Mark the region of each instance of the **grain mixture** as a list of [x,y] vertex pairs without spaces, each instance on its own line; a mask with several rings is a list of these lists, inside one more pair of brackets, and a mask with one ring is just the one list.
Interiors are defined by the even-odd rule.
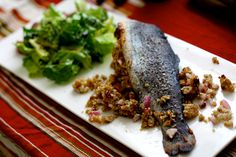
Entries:
[[[158,119],[162,119],[165,126],[170,126],[175,116],[170,110],[164,112],[158,112],[151,110],[150,103],[150,99],[148,96],[144,98],[144,102],[140,103],[138,102],[138,98],[133,90],[126,67],[126,64],[122,52],[120,52],[118,47],[113,54],[113,60],[111,66],[116,73],[109,76],[110,77],[96,75],[92,78],[85,80],[81,79],[74,82],[73,87],[78,93],[85,93],[89,91],[94,91],[94,94],[90,98],[86,106],[87,108],[86,112],[89,116],[90,121],[102,124],[109,123],[119,116],[127,117],[133,119],[133,121],[137,121],[141,119],[141,128],[148,128],[158,126]],[[212,74],[205,74],[201,84],[197,75],[195,75],[189,67],[185,67],[179,74],[179,80],[184,100],[184,109],[183,111],[185,120],[193,119],[198,116],[199,121],[208,122],[204,115],[200,114],[200,109],[204,108],[208,105],[215,107],[217,106],[216,102],[214,98],[220,86],[213,82]],[[213,110],[212,116],[207,119],[215,125],[223,122],[225,126],[230,128],[233,127],[232,113],[227,106],[228,106],[225,100],[220,102],[220,106],[214,112]],[[232,92],[232,82],[223,75],[220,77],[221,83],[221,88]],[[167,94],[156,100],[159,105],[165,104],[171,98]],[[170,137],[176,132],[173,130],[169,130]],[[195,99],[199,100],[197,104],[193,103]]]

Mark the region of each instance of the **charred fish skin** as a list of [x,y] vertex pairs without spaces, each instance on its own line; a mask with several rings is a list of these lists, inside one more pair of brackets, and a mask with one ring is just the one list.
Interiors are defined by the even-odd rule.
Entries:
[[[145,97],[151,97],[151,108],[160,113],[166,113],[170,111],[174,114],[171,126],[166,124],[164,120],[159,116],[158,120],[161,126],[163,137],[163,144],[165,152],[170,155],[176,155],[183,152],[188,152],[192,150],[196,142],[195,137],[193,133],[183,118],[182,96],[178,79],[179,69],[179,58],[172,50],[164,34],[160,29],[153,25],[131,20],[129,20],[118,24],[116,35],[118,39],[119,46],[118,49],[122,49],[123,54],[132,85],[136,93],[138,94],[140,103],[144,101]],[[168,94],[171,98],[163,105],[158,105],[156,100]],[[173,137],[168,134],[171,130],[174,131]]]

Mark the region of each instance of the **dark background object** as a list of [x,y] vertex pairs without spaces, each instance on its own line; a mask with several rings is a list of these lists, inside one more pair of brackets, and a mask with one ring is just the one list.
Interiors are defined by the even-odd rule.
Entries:
[[113,1],[116,6],[120,6],[127,2],[127,0],[113,0]]
[[208,7],[218,9],[236,9],[235,6],[236,8],[236,0],[191,0],[189,1],[199,6],[204,7]]
[[[116,6],[117,7],[121,6],[127,2],[127,0],[113,0],[113,2]],[[102,5],[106,0],[96,0],[96,2],[98,5]]]
[[193,10],[193,11],[206,17],[212,21],[214,21],[222,23],[222,22],[227,23],[232,26],[236,28],[236,0],[189,0],[188,7],[189,5],[189,8]]
[[106,1],[104,0],[96,0],[96,4],[99,5],[100,5]]

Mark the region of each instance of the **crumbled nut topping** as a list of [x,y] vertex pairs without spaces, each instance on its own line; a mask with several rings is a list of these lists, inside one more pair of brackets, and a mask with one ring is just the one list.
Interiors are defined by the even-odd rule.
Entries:
[[189,120],[194,118],[198,116],[199,112],[199,106],[194,104],[183,104],[184,106],[184,111],[183,109],[184,117],[184,118]]
[[222,75],[219,77],[222,90],[224,90],[230,92],[234,92],[235,87],[234,86],[232,82],[224,75]]
[[198,94],[199,80],[198,76],[194,74],[190,68],[189,67],[186,67],[180,72],[179,76],[179,80],[181,88],[182,94],[184,95],[185,99],[189,99],[191,100],[195,98]]
[[174,112],[170,110],[166,110],[168,111],[156,111],[153,113],[155,118],[161,123],[164,125],[162,126],[168,126],[168,127],[172,125],[174,121],[175,122],[176,122],[175,117],[176,117]]
[[91,90],[93,90],[99,86],[100,84],[104,83],[107,79],[108,78],[104,75],[98,76],[100,75],[96,75],[91,79],[85,79],[87,80],[82,79],[76,80],[73,85],[73,88],[78,92],[82,94],[82,93],[86,93]]
[[152,109],[149,108],[147,109],[145,109],[142,114],[142,121],[141,128],[147,128],[157,126],[159,125],[157,120],[154,116],[154,112],[150,110]]
[[165,104],[169,99],[170,101],[170,95],[165,95],[163,96],[159,99],[156,100],[158,105],[162,105]]

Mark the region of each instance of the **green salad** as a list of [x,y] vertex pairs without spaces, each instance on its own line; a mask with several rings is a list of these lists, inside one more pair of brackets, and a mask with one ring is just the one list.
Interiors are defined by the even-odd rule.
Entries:
[[38,77],[43,76],[56,82],[57,83],[63,83],[69,81],[79,73],[81,69],[90,69],[93,62],[102,62],[103,58],[106,54],[111,53],[116,43],[116,39],[114,36],[115,26],[112,18],[110,18],[105,10],[99,7],[97,8],[88,8],[85,2],[80,1],[76,3],[76,11],[70,15],[66,15],[56,10],[54,6],[50,6],[39,23],[33,25],[32,28],[23,28],[24,36],[24,40],[16,43],[18,51],[25,56],[23,60],[23,65],[27,70],[30,77]]

